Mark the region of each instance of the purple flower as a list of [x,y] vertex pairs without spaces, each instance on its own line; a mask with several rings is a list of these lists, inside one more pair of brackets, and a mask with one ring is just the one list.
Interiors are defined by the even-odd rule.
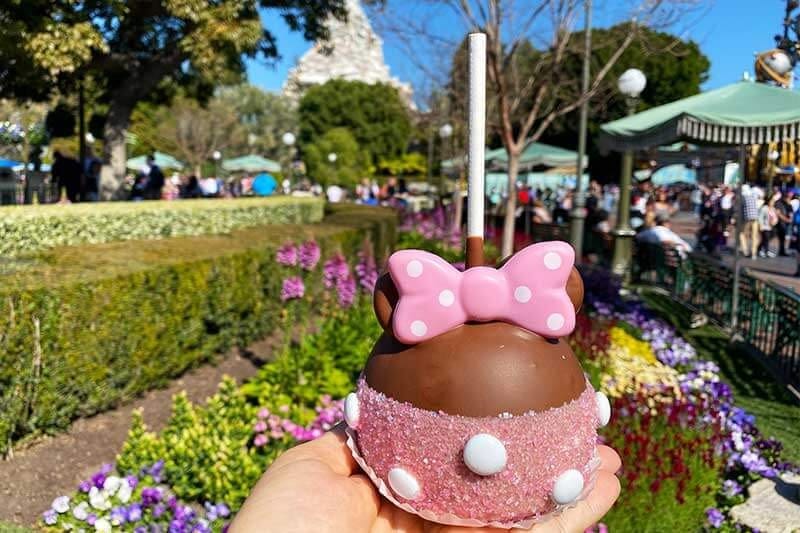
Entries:
[[340,280],[350,277],[349,267],[344,257],[341,253],[337,253],[332,258],[325,262],[323,269],[323,280],[324,286],[328,289],[334,288]]
[[139,521],[142,517],[142,510],[141,505],[137,503],[133,503],[128,507],[127,512],[127,520],[130,522],[135,522]]
[[313,240],[305,242],[301,245],[298,254],[298,259],[300,267],[305,270],[309,271],[313,270],[318,263],[320,259],[321,254],[319,245]]
[[217,509],[217,513],[219,517],[226,518],[231,515],[230,514],[230,510],[226,504],[224,503],[218,503],[216,507]]
[[160,489],[153,487],[145,487],[142,489],[141,496],[142,504],[146,506],[153,505],[157,503],[161,500],[161,493]]
[[56,511],[52,509],[49,509],[43,513],[43,518],[44,522],[48,525],[55,525],[57,521],[57,515]]
[[719,510],[715,508],[710,508],[706,510],[706,514],[708,522],[713,528],[720,528],[723,523],[725,518],[723,514]]
[[87,493],[91,490],[92,483],[90,480],[83,480],[79,485],[79,491],[84,492],[82,493]]
[[281,293],[281,300],[285,302],[285,301],[293,299],[298,299],[303,297],[305,293],[305,287],[302,279],[296,275],[283,280],[283,283]]
[[154,506],[152,510],[152,514],[154,518],[158,518],[162,516],[166,511],[166,507],[163,504],[159,503],[155,505]]
[[127,515],[126,511],[124,507],[117,507],[112,509],[110,515],[110,520],[113,525],[121,525],[126,523],[127,519]]
[[134,529],[134,533],[147,533],[150,531],[148,527],[146,526],[138,526]]
[[138,484],[138,480],[139,481],[137,477],[133,475],[130,475],[126,477],[126,479],[129,485],[132,489],[135,489]]
[[97,519],[97,516],[94,514],[89,514],[86,519],[86,523],[91,526],[93,526],[95,523]]
[[735,496],[741,493],[742,489],[740,485],[735,481],[730,479],[724,481],[723,486],[723,492],[726,496],[731,497]]
[[156,483],[160,483],[163,478],[164,460],[162,459],[153,464],[148,470],[147,473]]
[[355,281],[352,277],[349,276],[339,280],[336,285],[336,288],[339,305],[342,307],[347,308],[351,306],[355,298],[357,289]]
[[293,243],[289,242],[279,248],[276,254],[276,261],[280,264],[286,266],[293,266],[297,265],[298,257],[298,252],[297,248]]

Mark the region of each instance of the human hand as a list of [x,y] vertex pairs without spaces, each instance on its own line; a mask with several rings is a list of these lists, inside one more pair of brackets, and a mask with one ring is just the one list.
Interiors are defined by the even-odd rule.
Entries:
[[[455,527],[432,523],[398,508],[380,496],[370,479],[359,471],[346,444],[345,428],[341,424],[318,439],[298,446],[280,456],[267,471],[255,487],[232,524],[229,533],[298,533],[315,532],[348,533],[353,532],[386,533],[400,531],[407,533],[497,533],[499,529]],[[534,526],[530,531],[534,533],[578,533],[593,525],[604,516],[616,500],[620,491],[619,481],[614,474],[621,466],[620,457],[608,446],[598,446],[601,461],[594,489],[584,500],[551,520]]]

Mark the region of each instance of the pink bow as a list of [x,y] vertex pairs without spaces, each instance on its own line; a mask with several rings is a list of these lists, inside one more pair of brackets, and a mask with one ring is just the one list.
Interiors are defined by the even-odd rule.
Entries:
[[566,284],[574,263],[574,252],[571,246],[564,242],[553,241],[531,245],[515,254],[502,268],[480,267],[471,268],[462,273],[436,255],[420,250],[400,250],[391,256],[388,263],[389,271],[399,294],[399,300],[394,310],[393,329],[396,339],[407,344],[418,343],[434,337],[469,321],[505,321],[546,337],[558,337],[570,334],[575,326],[575,309],[566,291]]

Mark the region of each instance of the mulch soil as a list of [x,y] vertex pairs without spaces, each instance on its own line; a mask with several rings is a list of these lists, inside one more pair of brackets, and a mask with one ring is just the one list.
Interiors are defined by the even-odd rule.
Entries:
[[241,382],[254,375],[260,364],[268,360],[277,341],[273,338],[257,342],[244,350],[235,349],[221,357],[216,364],[208,364],[190,371],[172,382],[167,388],[151,391],[139,398],[110,411],[88,418],[78,420],[64,433],[41,439],[29,446],[15,451],[12,458],[0,462],[0,531],[4,527],[2,522],[29,525],[34,524],[57,496],[72,493],[81,481],[95,472],[105,463],[113,462],[125,440],[131,424],[132,410],[143,408],[145,421],[150,429],[158,431],[164,427],[171,413],[172,395],[185,390],[192,402],[202,402],[215,393],[223,376],[228,375]]

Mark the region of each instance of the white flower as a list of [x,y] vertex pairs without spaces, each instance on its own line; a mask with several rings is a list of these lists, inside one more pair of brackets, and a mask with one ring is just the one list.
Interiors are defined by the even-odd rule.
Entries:
[[132,493],[132,489],[130,485],[127,480],[123,480],[116,495],[116,496],[121,503],[126,503],[130,500]]
[[52,509],[59,513],[66,513],[69,509],[69,496],[61,496],[54,499],[52,503]]
[[76,506],[73,510],[73,515],[76,519],[81,520],[85,520],[88,516],[88,502],[82,502]]
[[97,487],[91,487],[89,494],[89,501],[92,507],[99,510],[107,510],[111,508],[111,503],[108,498],[106,491],[97,489]]
[[122,479],[116,476],[110,476],[106,478],[106,479],[102,488],[106,491],[111,495],[115,494],[118,489],[122,484]]
[[69,522],[65,522],[63,525],[63,529],[66,530],[73,530],[75,526],[71,523]]
[[107,519],[103,518],[96,519],[95,525],[95,531],[99,533],[110,533],[112,529],[112,525]]

